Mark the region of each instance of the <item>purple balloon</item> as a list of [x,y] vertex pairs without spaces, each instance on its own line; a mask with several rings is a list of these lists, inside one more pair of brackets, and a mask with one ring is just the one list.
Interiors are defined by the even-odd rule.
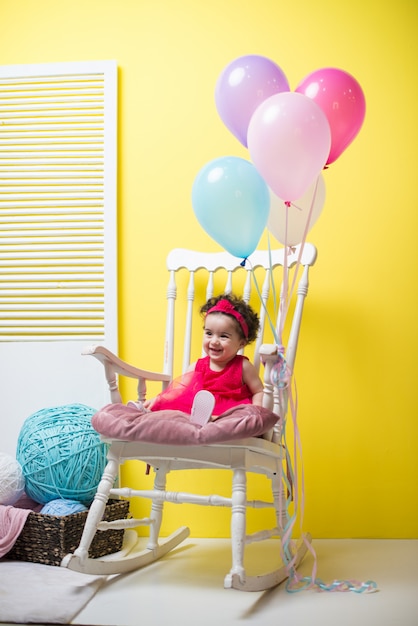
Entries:
[[260,104],[269,97],[277,93],[290,91],[289,83],[281,68],[268,58],[257,55],[246,55],[238,58],[231,62],[222,72],[217,82],[215,92],[215,101],[218,112],[224,124],[245,147],[247,147],[247,136],[248,128],[252,115]]

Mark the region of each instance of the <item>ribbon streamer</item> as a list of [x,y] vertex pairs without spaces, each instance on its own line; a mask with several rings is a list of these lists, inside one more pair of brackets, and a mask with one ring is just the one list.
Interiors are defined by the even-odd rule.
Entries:
[[[319,591],[367,593],[377,591],[377,584],[371,580],[364,582],[352,580],[335,580],[331,583],[326,583],[317,577],[317,556],[313,547],[303,534],[302,529],[305,501],[304,473],[303,466],[302,447],[297,420],[297,390],[292,371],[286,362],[284,346],[282,342],[282,337],[290,301],[295,287],[305,241],[316,192],[316,188],[309,212],[307,224],[294,271],[292,284],[289,286],[287,254],[284,255],[282,290],[279,305],[279,313],[276,317],[276,298],[274,304],[277,326],[274,325],[264,302],[252,266],[251,270],[254,283],[271,329],[277,346],[277,363],[272,367],[271,382],[278,390],[281,406],[289,406],[293,429],[293,463],[287,443],[287,415],[282,416],[281,442],[285,451],[286,472],[281,467],[281,478],[287,490],[286,509],[286,524],[282,531],[281,544],[281,556],[288,573],[286,588],[289,593],[295,593],[301,591],[315,588]],[[310,576],[300,577],[297,572],[295,564],[296,554],[292,538],[297,518],[299,518],[301,536],[313,558],[312,572]],[[272,267],[270,245],[269,241],[271,285],[275,296]],[[286,202],[286,234],[287,232],[287,214],[288,206]],[[301,478],[300,495],[299,500],[299,473]],[[293,501],[293,514],[289,510]],[[292,250],[285,244],[285,250]]]

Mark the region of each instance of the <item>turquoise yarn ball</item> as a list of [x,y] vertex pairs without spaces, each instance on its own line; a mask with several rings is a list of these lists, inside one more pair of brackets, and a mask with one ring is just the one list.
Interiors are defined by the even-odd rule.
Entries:
[[26,419],[19,434],[16,457],[20,464],[24,475],[27,495],[37,502],[43,504],[58,498],[76,500],[88,506],[92,501],[106,464],[107,445],[101,442],[99,434],[92,428],[91,419],[96,410],[81,403],[43,409],[33,414]]
[[50,501],[43,506],[40,513],[48,515],[57,516],[63,516],[75,513],[86,511],[88,508],[81,503],[75,500],[63,499],[56,499]]

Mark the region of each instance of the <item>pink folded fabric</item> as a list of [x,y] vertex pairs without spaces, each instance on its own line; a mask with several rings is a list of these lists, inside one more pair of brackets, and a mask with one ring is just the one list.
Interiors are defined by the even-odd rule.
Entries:
[[0,558],[6,555],[11,550],[20,534],[21,533],[31,509],[26,509],[18,508],[8,505],[0,505]]

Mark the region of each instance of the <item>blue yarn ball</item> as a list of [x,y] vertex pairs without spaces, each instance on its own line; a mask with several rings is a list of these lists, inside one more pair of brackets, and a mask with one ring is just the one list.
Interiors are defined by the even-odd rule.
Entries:
[[88,508],[81,503],[75,500],[63,499],[56,499],[50,501],[43,506],[40,513],[55,516],[63,516],[84,511]]
[[76,500],[88,506],[92,501],[106,464],[107,445],[101,442],[99,434],[92,428],[91,419],[96,410],[81,404],[72,404],[40,410],[27,418],[23,425],[18,438],[16,457],[21,465],[26,484],[25,491],[29,497],[42,504],[58,498]]

